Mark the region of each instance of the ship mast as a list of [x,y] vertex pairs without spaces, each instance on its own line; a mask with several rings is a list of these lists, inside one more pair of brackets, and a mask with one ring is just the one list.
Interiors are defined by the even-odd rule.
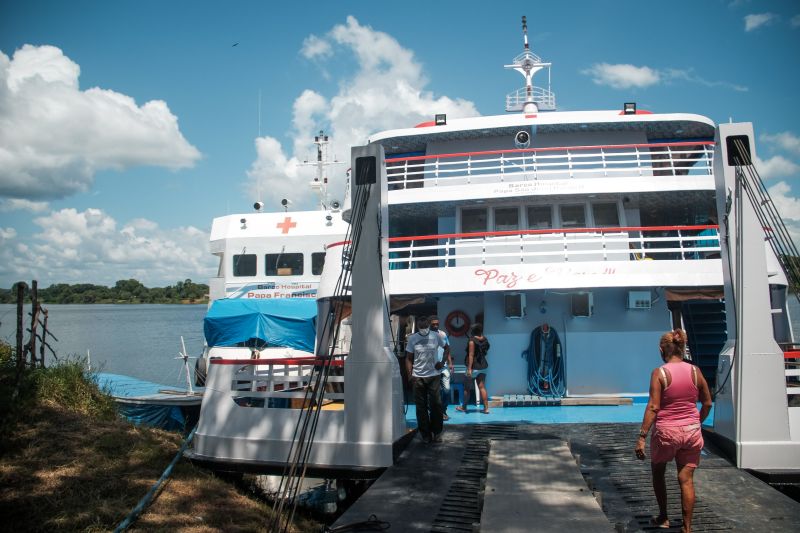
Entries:
[[316,161],[311,161],[305,160],[298,165],[305,166],[316,166],[316,174],[313,180],[309,184],[312,190],[316,191],[319,196],[320,208],[324,210],[328,208],[329,201],[327,187],[328,184],[327,167],[333,165],[339,165],[344,163],[337,160],[329,161],[329,152],[328,148],[329,142],[329,136],[325,135],[323,130],[320,130],[318,135],[314,136],[314,143],[317,148],[317,152]]
[[[536,113],[541,110],[555,110],[555,96],[550,90],[550,71],[551,63],[544,62],[537,56],[531,52],[528,41],[526,16],[522,16],[522,23],[524,47],[523,52],[514,58],[513,63],[503,67],[512,69],[522,74],[525,79],[525,87],[507,95],[506,100],[506,111],[511,112],[522,111],[527,114]],[[536,73],[544,68],[548,68],[548,85],[547,89],[534,86],[532,82],[533,77]]]

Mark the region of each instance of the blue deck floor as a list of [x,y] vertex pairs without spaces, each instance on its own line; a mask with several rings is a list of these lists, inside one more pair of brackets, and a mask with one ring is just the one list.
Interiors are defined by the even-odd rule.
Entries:
[[[489,414],[482,414],[478,408],[472,407],[468,413],[463,413],[455,410],[455,406],[450,405],[447,410],[450,420],[444,424],[477,424],[500,423],[534,424],[607,423],[638,423],[642,420],[647,401],[636,401],[630,405],[608,406],[553,406],[531,407],[500,407],[492,408]],[[414,404],[409,404],[406,414],[406,420],[409,427],[416,427],[416,412]],[[713,425],[713,408],[704,425]]]

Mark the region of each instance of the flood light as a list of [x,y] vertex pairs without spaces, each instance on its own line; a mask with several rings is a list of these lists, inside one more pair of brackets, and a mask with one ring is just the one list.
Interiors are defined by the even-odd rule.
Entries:
[[436,114],[435,117],[435,125],[439,126],[448,124],[447,123],[446,114]]
[[636,113],[636,103],[634,102],[628,102],[624,103],[624,114],[627,115],[635,115]]

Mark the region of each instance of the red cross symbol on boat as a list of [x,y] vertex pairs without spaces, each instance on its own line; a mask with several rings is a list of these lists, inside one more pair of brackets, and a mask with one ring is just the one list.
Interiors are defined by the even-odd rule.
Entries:
[[282,229],[282,234],[288,234],[289,230],[297,226],[297,223],[292,221],[290,217],[286,217],[283,222],[277,224],[276,227]]

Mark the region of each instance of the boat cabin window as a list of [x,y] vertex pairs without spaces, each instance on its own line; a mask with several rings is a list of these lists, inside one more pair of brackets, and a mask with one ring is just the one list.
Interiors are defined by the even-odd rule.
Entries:
[[466,208],[461,210],[461,233],[486,232],[487,230],[487,210],[484,208]]
[[233,276],[241,277],[246,276],[255,276],[257,272],[257,258],[256,254],[238,254],[233,256]]
[[278,253],[276,254],[265,254],[265,274],[268,276],[282,276],[303,275],[303,253]]
[[324,266],[325,260],[325,252],[313,252],[312,255],[312,275],[321,275]]
[[549,206],[531,206],[527,207],[527,225],[528,229],[548,229],[552,228],[552,207],[548,205]]
[[559,205],[561,225],[562,228],[586,228],[586,221],[585,204],[573,204],[571,205]]
[[518,230],[520,226],[519,223],[519,209],[516,207],[499,207],[494,209],[494,223],[495,231],[509,231]]
[[592,210],[595,227],[616,227],[620,225],[618,211],[616,203],[592,203]]

